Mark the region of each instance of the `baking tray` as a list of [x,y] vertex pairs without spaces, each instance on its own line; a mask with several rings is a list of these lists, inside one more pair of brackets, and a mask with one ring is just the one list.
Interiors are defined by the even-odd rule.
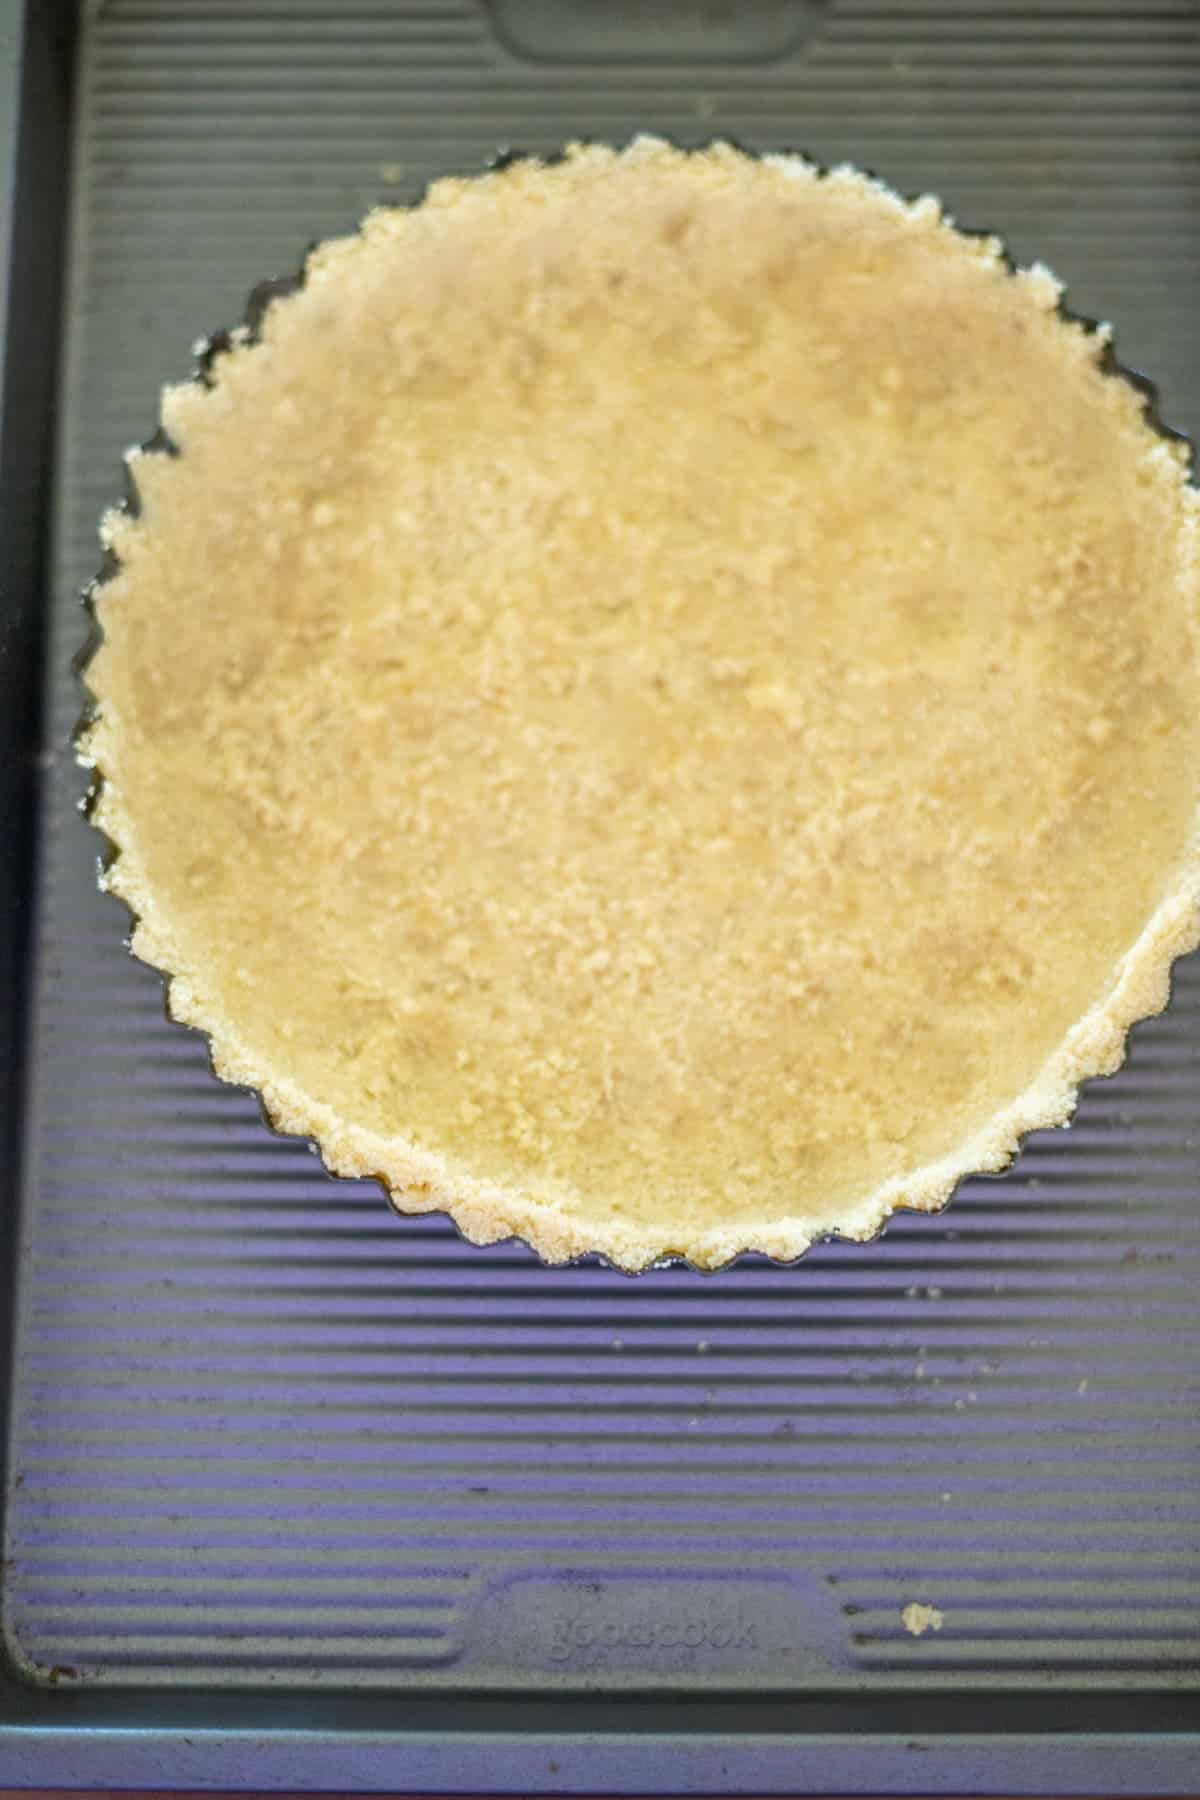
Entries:
[[[414,199],[434,173],[473,170],[504,145],[537,150],[651,126],[688,143],[718,135],[873,165],[903,190],[936,189],[966,225],[1002,225],[1017,257],[1048,259],[1082,312],[1117,319],[1122,358],[1159,379],[1170,424],[1200,426],[1200,10],[1189,0],[1137,8],[1095,0],[866,3],[567,0],[118,0],[82,7],[0,0],[4,241],[3,592],[0,598],[0,1125],[14,1283],[8,1404],[0,1784],[595,1792],[1182,1793],[1200,1791],[1200,965],[1182,963],[1170,1012],[1138,1028],[1123,1073],[1088,1088],[1072,1131],[1033,1137],[1010,1175],[970,1181],[943,1218],[899,1218],[876,1245],[825,1245],[792,1270],[748,1257],[716,1277],[676,1269],[634,1281],[598,1266],[545,1270],[519,1245],[471,1248],[441,1219],[395,1220],[372,1185],[329,1182],[304,1145],[271,1137],[250,1098],[211,1079],[201,1039],[165,1023],[158,980],[123,951],[124,914],[95,890],[96,842],[76,815],[84,781],[68,750],[82,695],[71,674],[100,508],[121,489],[120,449],[153,429],[159,383],[186,372],[190,340],[236,318],[253,282],[294,268],[310,238],[349,230],[370,202]],[[944,1627],[913,1637],[900,1615],[911,1600],[938,1606]]]

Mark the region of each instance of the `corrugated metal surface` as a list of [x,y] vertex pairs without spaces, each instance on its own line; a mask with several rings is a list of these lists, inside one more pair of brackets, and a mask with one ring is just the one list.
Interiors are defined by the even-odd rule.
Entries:
[[[93,570],[95,515],[120,485],[116,451],[151,428],[159,381],[183,372],[189,339],[235,316],[252,281],[294,265],[311,237],[348,229],[372,199],[413,196],[432,173],[474,167],[502,142],[533,148],[650,125],[692,141],[717,132],[872,164],[902,188],[938,188],[966,223],[1003,225],[1018,256],[1041,255],[1071,280],[1076,305],[1119,321],[1122,354],[1159,377],[1172,423],[1200,425],[1194,310],[1200,264],[1200,16],[1191,0],[1133,9],[1095,0],[1036,9],[995,1],[808,6],[795,49],[778,60],[542,64],[513,54],[477,5],[277,0],[120,0],[93,8],[83,50],[57,539],[42,874],[6,1586],[8,1644],[43,1679],[151,1682],[896,1687],[1194,1683],[1200,1670],[1200,965],[1182,967],[1171,1013],[1138,1031],[1127,1071],[1089,1091],[1073,1132],[1033,1141],[1014,1176],[969,1184],[944,1220],[900,1220],[877,1246],[825,1246],[794,1271],[748,1262],[716,1277],[543,1270],[519,1247],[464,1247],[441,1221],[395,1222],[372,1187],[329,1183],[304,1147],[268,1136],[251,1101],[212,1082],[201,1042],[163,1022],[157,981],[121,951],[122,912],[93,890],[94,845],[72,810],[81,786],[64,747],[80,700],[66,668],[83,630],[74,595]],[[910,1600],[939,1606],[944,1628],[913,1638],[899,1617]]]

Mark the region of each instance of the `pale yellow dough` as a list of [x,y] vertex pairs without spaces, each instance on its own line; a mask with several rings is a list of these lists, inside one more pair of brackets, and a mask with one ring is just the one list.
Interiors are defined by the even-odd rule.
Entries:
[[358,236],[317,250],[302,288],[216,363],[214,385],[169,390],[163,420],[180,453],[135,458],[143,515],[106,521],[121,568],[98,596],[105,642],[87,672],[99,711],[84,747],[104,778],[97,818],[120,852],[107,880],[139,915],[134,950],[169,973],[172,1013],[211,1035],[219,1074],[258,1087],[279,1126],[315,1137],[331,1170],[380,1176],[403,1211],[446,1208],[477,1242],[517,1232],[550,1261],[597,1249],[631,1270],[673,1251],[712,1267],[746,1246],[789,1258],[825,1232],[867,1238],[896,1206],[935,1208],[965,1172],[1002,1167],[1023,1131],[1067,1117],[1080,1079],[1117,1065],[1128,1024],[1165,1003],[1170,960],[1197,940],[1198,510],[1181,454],[1153,432],[1131,387],[1100,369],[1104,338],[1062,321],[1047,272],[1007,273],[996,244],[956,234],[930,199],[907,205],[864,176],[718,148],[690,156],[647,140],[436,186],[420,209],[374,212]]

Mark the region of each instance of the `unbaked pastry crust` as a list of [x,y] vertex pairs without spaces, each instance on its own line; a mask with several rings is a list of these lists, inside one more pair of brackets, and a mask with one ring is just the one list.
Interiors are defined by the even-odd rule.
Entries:
[[824,1234],[867,1240],[897,1208],[935,1210],[967,1173],[1003,1168],[1025,1132],[1067,1120],[1082,1080],[1117,1068],[1129,1026],[1167,1003],[1170,962],[1200,940],[1196,767],[1200,513],[1182,450],[1153,430],[1132,387],[1103,368],[1108,336],[1066,321],[1047,271],[1007,272],[998,243],[955,233],[929,197],[909,204],[855,171],[642,140],[434,186],[420,209],[375,212],[357,237],[318,248],[301,287],[214,360],[210,381],[167,390],[162,420],[180,453],[131,456],[142,511],[105,518],[117,571],[96,594],[104,640],[86,672],[96,709],[80,750],[100,777],[93,817],[117,848],[104,880],[135,912],[134,952],[166,973],[171,1016],[209,1034],[218,1075],[257,1089],[278,1129],[313,1137],[334,1174],[379,1177],[401,1212],[445,1209],[475,1243],[518,1234],[550,1263],[597,1250],[630,1271],[675,1254],[712,1269],[747,1248],[790,1260]]

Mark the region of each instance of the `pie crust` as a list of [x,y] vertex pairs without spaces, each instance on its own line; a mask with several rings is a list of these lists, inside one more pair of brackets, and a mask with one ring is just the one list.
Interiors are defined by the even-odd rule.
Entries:
[[165,448],[130,456],[139,507],[105,517],[112,572],[95,594],[103,638],[85,673],[96,704],[80,750],[100,776],[93,816],[116,848],[103,879],[135,912],[134,952],[167,974],[171,1015],[209,1035],[219,1076],[258,1089],[277,1128],[313,1138],[332,1173],[380,1178],[401,1212],[444,1210],[478,1244],[517,1234],[550,1263],[597,1251],[629,1271],[673,1255],[713,1268],[747,1248],[789,1260],[825,1234],[867,1240],[896,1208],[938,1209],[964,1174],[1004,1167],[1025,1132],[1067,1120],[1082,1080],[1117,1068],[1130,1024],[1166,1004],[1170,962],[1199,940],[1200,511],[1185,459],[1112,364],[1108,333],[1067,319],[1046,269],[1010,272],[997,241],[956,232],[930,197],[909,204],[863,174],[717,146],[689,154],[645,138],[434,185],[419,208],[374,211],[355,237],[318,247],[299,287],[213,351],[203,376],[164,394]]

